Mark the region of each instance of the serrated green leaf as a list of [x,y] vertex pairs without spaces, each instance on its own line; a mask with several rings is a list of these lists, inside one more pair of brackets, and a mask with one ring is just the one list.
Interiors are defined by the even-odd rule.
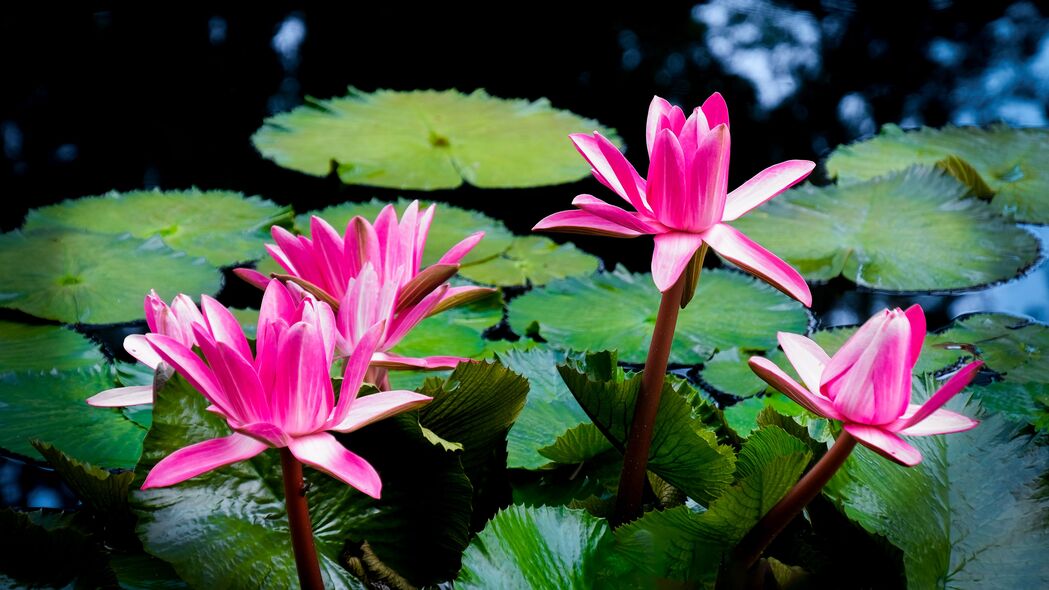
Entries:
[[259,152],[279,165],[313,175],[327,175],[334,169],[344,183],[405,189],[428,190],[455,188],[464,181],[482,188],[508,188],[559,184],[577,180],[589,174],[589,165],[576,153],[567,137],[570,133],[599,131],[618,142],[614,133],[595,122],[551,107],[547,100],[529,101],[494,98],[479,90],[467,95],[453,90],[444,91],[428,90],[405,92],[382,90],[369,94],[350,88],[348,96],[326,100],[309,99],[308,105],[268,118],[252,139]]
[[600,259],[582,251],[570,243],[558,244],[552,240],[539,236],[515,237],[508,250],[484,262],[462,268],[459,274],[468,279],[480,284],[500,286],[510,286],[525,285],[539,286],[555,280],[573,276],[584,276],[594,273],[600,266]]
[[265,256],[264,244],[271,239],[269,231],[272,225],[291,225],[293,212],[289,206],[280,206],[259,197],[245,197],[239,193],[228,191],[203,191],[192,189],[181,191],[135,191],[124,193],[112,192],[102,196],[71,199],[58,204],[31,210],[27,215],[24,231],[58,228],[84,230],[97,233],[119,235],[128,233],[142,240],[156,236],[174,250],[184,252],[192,257],[203,257],[211,264],[218,267],[259,259]]
[[46,443],[36,441],[32,444],[36,449],[56,471],[64,481],[92,512],[110,518],[122,518],[126,512],[129,516],[128,497],[129,489],[135,475],[132,471],[114,473],[72,458],[54,446]]
[[[509,324],[517,334],[526,334],[529,324],[537,322],[540,336],[556,347],[579,350],[617,349],[621,359],[630,362],[644,362],[654,327],[660,296],[649,274],[635,274],[618,271],[559,280],[515,298],[509,304]],[[769,286],[743,274],[728,270],[714,269],[704,271],[693,302],[680,313],[670,358],[670,363],[693,364],[705,361],[717,350],[739,347],[754,350],[763,350],[776,346],[776,331],[804,332],[808,324],[808,315],[802,306]]]
[[98,346],[89,339],[73,330],[65,327],[45,325],[30,325],[13,322],[0,321],[0,373],[12,371],[64,371],[85,368],[102,363],[106,360]]
[[809,280],[825,281],[840,275],[862,286],[886,291],[939,292],[977,287],[1016,277],[1038,260],[1042,252],[1036,236],[1005,219],[983,201],[966,196],[969,189],[958,180],[933,167],[913,167],[864,182],[815,188],[807,185],[787,192],[732,224],[799,270]]
[[562,464],[576,464],[584,462],[613,449],[609,441],[595,425],[588,421],[572,427],[556,438],[555,442],[548,446],[538,449],[538,453],[550,461]]

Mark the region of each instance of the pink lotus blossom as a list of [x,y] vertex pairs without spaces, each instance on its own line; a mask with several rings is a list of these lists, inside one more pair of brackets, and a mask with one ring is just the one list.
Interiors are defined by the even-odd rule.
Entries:
[[925,317],[920,306],[915,305],[904,311],[898,309],[886,310],[869,319],[841,348],[833,357],[829,357],[815,342],[801,335],[779,332],[778,337],[782,349],[804,383],[804,388],[765,357],[751,357],[749,363],[753,371],[772,386],[815,414],[843,422],[844,430],[873,450],[898,463],[909,466],[917,465],[922,460],[921,453],[898,435],[921,436],[965,431],[976,426],[978,421],[940,407],[971,382],[983,361],[968,363],[954,375],[921,406],[910,403],[912,370],[917,362],[926,333]]
[[591,166],[596,179],[624,199],[634,210],[628,211],[587,194],[578,195],[572,202],[579,209],[554,213],[538,223],[533,230],[549,230],[627,238],[653,234],[655,243],[652,264],[653,280],[661,292],[672,287],[704,242],[727,260],[807,305],[812,304],[809,289],[798,271],[727,224],[804,179],[814,168],[813,161],[789,160],[767,168],[731,192],[727,192],[730,146],[728,109],[720,93],[713,94],[686,119],[681,109],[656,96],[649,109],[646,137],[650,159],[647,180],[641,177],[614,144],[598,133],[570,135],[576,147]]
[[[196,344],[192,326],[205,326],[205,321],[198,308],[188,296],[180,294],[174,298],[170,307],[152,289],[144,301],[145,318],[150,332],[168,336],[191,348]],[[100,392],[86,400],[88,404],[99,407],[121,407],[153,403],[152,385],[115,388]],[[154,370],[161,359],[148,344],[144,335],[134,334],[126,337],[123,343],[125,350],[140,362]]]
[[253,457],[270,447],[287,448],[299,461],[327,473],[370,496],[379,498],[382,485],[376,470],[362,458],[343,447],[329,431],[348,432],[430,401],[429,397],[408,391],[385,391],[360,398],[356,397],[384,326],[375,325],[365,332],[349,355],[337,403],[329,374],[336,343],[335,316],[327,304],[309,299],[297,300],[279,280],[269,282],[261,306],[254,357],[238,322],[228,310],[212,298],[202,297],[204,324],[192,328],[204,361],[188,346],[174,337],[150,333],[145,338],[162,360],[171,365],[212,404],[210,409],[225,418],[233,432],[230,436],[204,441],[178,450],[155,465],[146,478],[143,489],[173,485],[210,470]]

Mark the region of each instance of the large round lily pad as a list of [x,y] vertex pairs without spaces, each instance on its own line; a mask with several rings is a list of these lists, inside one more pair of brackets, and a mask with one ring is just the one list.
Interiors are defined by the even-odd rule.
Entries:
[[36,316],[71,323],[105,324],[136,320],[143,317],[142,297],[155,288],[164,300],[169,300],[180,292],[194,295],[218,292],[222,283],[221,274],[201,258],[192,258],[182,253],[173,251],[157,239],[143,241],[127,236],[118,236],[54,229],[29,232],[14,231],[0,236],[0,267],[8,270],[0,276],[0,306],[14,308]]
[[1016,277],[1038,261],[1041,249],[1037,237],[1007,221],[981,200],[967,197],[968,187],[936,167],[914,167],[866,182],[818,188],[807,186],[790,191],[732,224],[794,266],[809,280],[828,280],[840,274],[862,286],[887,291],[922,292],[943,292],[977,287]]
[[[509,324],[519,334],[530,333],[533,321],[538,327],[538,334],[556,347],[580,350],[618,350],[620,360],[637,363],[644,362],[654,326],[661,295],[648,275],[618,271],[559,280],[525,294],[509,303]],[[670,359],[671,364],[694,364],[703,362],[716,351],[737,347],[752,350],[766,350],[776,346],[776,331],[805,332],[810,318],[802,306],[769,286],[741,273],[725,269],[704,270],[693,302],[680,313]]]
[[45,228],[73,228],[108,234],[130,233],[139,238],[158,236],[173,249],[185,252],[192,257],[202,256],[215,266],[224,266],[265,257],[264,243],[269,239],[269,229],[273,224],[289,225],[293,214],[290,207],[280,206],[259,197],[245,197],[239,193],[227,191],[203,191],[192,189],[183,191],[136,191],[125,193],[111,193],[103,196],[73,199],[57,204],[29,211],[24,229],[28,231]]
[[429,90],[405,92],[382,90],[369,94],[350,88],[348,96],[326,100],[308,99],[308,105],[268,118],[252,139],[260,153],[284,167],[319,176],[327,175],[334,169],[344,183],[405,189],[427,190],[457,188],[464,181],[483,188],[508,188],[559,184],[577,180],[588,175],[590,167],[574,150],[567,136],[572,133],[598,131],[615,136],[595,121],[552,108],[547,100],[511,100],[492,97],[480,90],[467,95],[454,90],[443,91]]
[[89,367],[106,361],[105,357],[94,342],[73,330],[64,327],[45,325],[30,325],[12,322],[0,321],[0,373],[12,371],[65,371]]
[[[839,182],[868,179],[915,164],[945,163],[952,156],[964,162],[960,167],[958,161],[946,167],[965,179],[978,194],[993,193],[992,205],[1019,221],[1042,224],[1049,223],[1049,129],[1013,129],[999,124],[988,129],[947,127],[939,130],[928,128],[907,132],[894,125],[885,125],[877,137],[835,149],[826,163],[828,174],[839,177]],[[962,169],[969,173],[958,174]]]
[[553,280],[573,276],[590,274],[598,270],[600,263],[599,259],[580,250],[571,243],[559,244],[547,238],[539,236],[523,236],[514,239],[509,249],[497,256],[481,263],[465,267],[460,271],[460,275],[475,282],[488,285],[509,286],[530,284],[536,286],[544,284]]

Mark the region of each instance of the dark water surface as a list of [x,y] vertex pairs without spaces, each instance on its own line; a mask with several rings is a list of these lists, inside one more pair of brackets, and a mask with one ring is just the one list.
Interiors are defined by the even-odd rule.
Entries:
[[[248,140],[266,116],[300,105],[306,95],[325,98],[344,94],[348,84],[363,89],[482,88],[499,97],[549,98],[554,106],[596,119],[619,130],[636,165],[643,165],[645,112],[654,93],[691,108],[715,90],[725,94],[733,114],[732,187],[774,162],[796,158],[822,160],[834,146],[873,134],[882,125],[982,125],[1001,120],[1016,126],[1047,126],[1049,97],[1049,8],[1033,2],[912,2],[719,0],[703,3],[643,3],[633,6],[521,3],[460,10],[441,4],[420,9],[389,2],[386,9],[343,3],[293,8],[182,8],[176,12],[130,10],[8,13],[0,23],[0,49],[4,58],[0,97],[2,231],[19,227],[27,209],[80,196],[155,187],[229,189],[262,196],[302,211],[348,200],[396,197],[401,191],[349,186],[283,169],[259,156]],[[856,323],[881,307],[919,302],[929,311],[931,329],[969,311],[1003,311],[1049,321],[1049,273],[1043,267],[1005,285],[962,295],[911,297],[859,291],[842,279],[814,289],[814,313],[822,327]],[[482,190],[470,187],[422,194],[402,193],[483,210],[522,234],[544,215],[567,208],[574,194],[596,190],[588,179],[572,185],[538,189]],[[47,472],[0,458],[0,505],[51,506],[72,501]],[[573,241],[607,262],[646,272],[651,250],[642,242],[584,238]]]

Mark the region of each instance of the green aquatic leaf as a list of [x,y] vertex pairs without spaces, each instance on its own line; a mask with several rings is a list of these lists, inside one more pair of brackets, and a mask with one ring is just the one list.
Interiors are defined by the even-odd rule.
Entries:
[[128,233],[141,240],[156,236],[173,249],[195,257],[203,257],[213,266],[227,266],[264,257],[266,253],[263,246],[270,238],[271,225],[291,225],[293,213],[290,206],[280,206],[259,197],[245,197],[239,193],[228,191],[203,191],[192,189],[181,191],[135,191],[124,193],[112,192],[103,196],[75,198],[53,205],[32,210],[28,213],[24,231],[55,228],[84,230],[98,233],[118,235]]
[[106,358],[95,343],[86,337],[71,329],[65,327],[46,325],[30,325],[0,320],[0,373],[12,371],[66,371],[89,367],[105,362]]
[[221,273],[198,258],[192,258],[172,250],[156,239],[143,241],[127,236],[116,236],[67,230],[54,229],[29,232],[15,231],[0,235],[0,267],[19,270],[0,275],[0,306],[14,308],[36,316],[71,323],[101,324],[132,321],[143,318],[142,300],[145,294],[154,288],[164,301],[170,301],[177,293],[215,294],[222,285]]
[[556,438],[553,444],[539,449],[539,454],[552,462],[562,464],[579,464],[590,460],[613,449],[612,445],[597,426],[588,421],[572,427]]
[[281,166],[321,177],[335,171],[344,183],[403,189],[428,190],[456,188],[464,182],[483,188],[512,188],[559,184],[577,180],[589,175],[589,167],[573,148],[567,135],[578,132],[587,133],[597,130],[618,142],[614,132],[593,121],[552,107],[546,99],[535,101],[494,98],[481,90],[466,95],[454,90],[427,90],[404,92],[381,90],[369,94],[350,88],[347,96],[327,100],[307,99],[307,105],[268,118],[252,139],[258,151]]
[[[560,348],[580,350],[617,349],[621,360],[639,363],[644,362],[654,326],[660,295],[649,274],[634,274],[621,270],[559,280],[515,298],[509,304],[509,325],[518,334],[528,334],[529,325],[536,321],[541,338]],[[713,269],[704,271],[693,302],[680,313],[670,358],[670,363],[693,364],[705,361],[716,351],[738,347],[753,350],[764,350],[776,346],[776,331],[805,332],[810,318],[803,306],[756,279],[731,270]]]
[[867,181],[816,188],[808,185],[794,189],[731,224],[794,266],[809,280],[824,281],[842,275],[861,286],[887,291],[940,292],[977,287],[1017,277],[1038,260],[1042,252],[1036,236],[1008,221],[982,200],[966,196],[969,188],[937,168],[916,166]]
[[749,367],[748,360],[754,354],[735,348],[720,351],[704,362],[699,375],[704,385],[720,393],[725,393],[744,398],[752,396],[765,390],[767,386]]
[[90,511],[102,518],[120,519],[130,515],[128,503],[128,494],[135,475],[133,471],[112,472],[72,458],[61,450],[50,444],[36,441],[32,444]]
[[145,429],[123,416],[119,409],[90,407],[83,401],[97,392],[114,387],[114,377],[110,365],[100,364],[92,367],[57,373],[13,372],[0,375],[0,425],[0,447],[19,454],[35,458],[40,456],[30,442],[34,439],[53,445],[77,460],[109,468],[129,469],[134,467],[141,453]]
[[[999,124],[986,129],[949,127],[941,129],[924,128],[906,132],[894,125],[886,125],[876,137],[837,148],[825,162],[828,174],[843,183],[854,180],[865,180],[916,164],[941,164],[969,184],[977,195],[993,190],[992,206],[1021,222],[1049,224],[1049,134],[1047,129],[1013,129]],[[957,163],[946,163],[952,157],[961,161],[973,172],[965,173]]]
[[1017,383],[1031,382],[1049,383],[1049,327],[1026,318],[997,313],[978,313],[959,318],[945,330],[928,336],[923,347],[923,354],[914,372],[934,372],[961,362],[979,358],[985,362],[988,368],[998,373],[1007,381]]
[[501,254],[481,263],[462,268],[459,275],[480,284],[502,286],[530,285],[539,286],[554,280],[574,276],[592,275],[600,266],[600,259],[582,251],[570,243],[558,244],[552,240],[539,236],[515,237],[510,248]]
[[1015,383],[1007,381],[1000,381],[984,386],[972,387],[970,390],[974,398],[980,402],[983,408],[1008,420],[1022,424],[1029,424],[1042,433],[1049,433],[1049,383]]
[[476,302],[444,311],[425,319],[417,325],[390,352],[411,357],[440,356],[457,356],[469,358],[481,358],[486,352],[486,341],[483,336],[485,330],[501,322],[504,307],[501,294],[497,293]]
[[792,416],[803,416],[805,412],[803,408],[786,396],[778,392],[773,392],[765,395],[750,397],[725,408],[724,413],[726,420],[733,430],[741,436],[747,436],[759,427],[758,418],[766,408],[770,408],[781,414]]
[[606,581],[608,562],[614,541],[611,529],[604,520],[593,517],[582,510],[574,510],[562,507],[534,507],[514,505],[499,512],[471,543],[463,557],[463,567],[455,583],[455,588],[492,588],[493,584],[503,588],[540,589],[587,589],[601,586]]

